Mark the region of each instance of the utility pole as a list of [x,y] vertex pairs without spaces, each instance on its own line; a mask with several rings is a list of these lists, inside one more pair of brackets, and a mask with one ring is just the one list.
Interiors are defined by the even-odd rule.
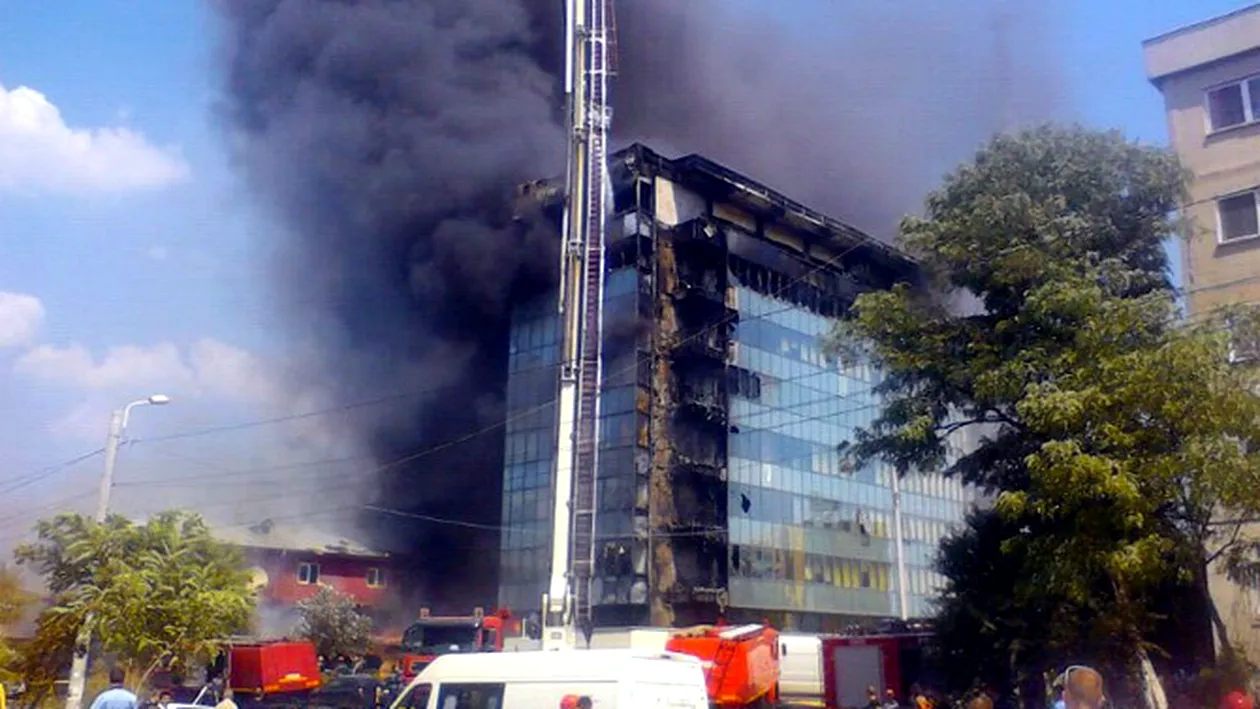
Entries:
[[[134,407],[142,405],[165,405],[171,400],[166,395],[154,394],[147,398],[134,401],[121,408],[111,412],[105,451],[105,463],[100,482],[95,520],[99,524],[103,524],[107,517],[117,455],[131,411]],[[85,687],[91,637],[92,616],[87,615],[76,637],[74,652],[67,691],[66,709],[81,709]]]
[[896,469],[891,469],[891,478],[895,555],[897,577],[899,618],[904,621],[909,619],[908,599],[908,576],[905,560],[903,531],[902,526],[900,476]]

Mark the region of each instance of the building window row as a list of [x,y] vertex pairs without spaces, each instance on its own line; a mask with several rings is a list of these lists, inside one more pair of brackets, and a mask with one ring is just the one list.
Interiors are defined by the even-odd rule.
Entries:
[[1220,198],[1216,200],[1218,240],[1221,244],[1251,239],[1260,236],[1260,189],[1254,189],[1249,191]]
[[1212,132],[1250,123],[1260,121],[1260,76],[1254,76],[1210,89],[1206,93],[1206,99],[1208,119],[1208,131]]
[[[313,585],[319,583],[320,577],[320,564],[315,562],[299,562],[296,575],[298,585]],[[365,571],[365,583],[370,588],[380,588],[385,586],[385,578],[381,568],[371,567]]]
[[506,472],[504,484],[505,493],[549,487],[551,480],[551,460],[538,460],[524,463],[511,463],[506,466]]
[[[805,528],[836,530],[883,539],[892,538],[892,513],[877,500],[865,498],[865,504],[852,500],[823,499],[792,494],[787,492],[732,483],[729,488],[728,510],[731,518]],[[908,542],[918,542],[934,545],[951,533],[951,525],[938,520],[902,514],[903,539]]]
[[839,588],[888,590],[890,586],[890,565],[886,563],[841,558],[815,554],[805,554],[786,550],[734,545],[731,551],[731,567],[737,577],[756,579],[780,580],[833,585]]
[[824,336],[831,331],[834,323],[831,319],[786,301],[766,296],[746,287],[736,286],[735,291],[739,310],[745,317],[763,319],[816,338]]

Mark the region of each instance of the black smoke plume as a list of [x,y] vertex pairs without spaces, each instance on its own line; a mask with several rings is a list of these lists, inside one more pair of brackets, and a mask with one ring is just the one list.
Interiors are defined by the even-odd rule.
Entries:
[[[214,4],[225,28],[225,98],[222,110],[236,145],[235,157],[259,198],[274,210],[285,230],[276,262],[280,294],[295,335],[313,339],[324,359],[317,374],[341,401],[355,401],[398,392],[430,392],[346,418],[354,433],[383,465],[460,438],[502,417],[508,304],[549,285],[557,243],[547,230],[513,219],[512,192],[517,183],[564,170],[558,84],[538,59],[554,52],[555,32],[543,32],[525,2],[505,0],[222,0]],[[497,570],[497,535],[487,529],[500,521],[501,428],[392,467],[358,484],[380,485],[382,506],[467,523],[462,526],[400,518],[377,528],[392,537],[390,547],[412,552],[425,600],[436,608],[491,603]]]
[[[224,30],[222,113],[245,181],[284,227],[276,253],[277,283],[288,334],[323,353],[316,378],[340,400],[353,401],[387,393],[437,391],[346,419],[351,431],[384,464],[440,445],[438,451],[390,468],[360,484],[379,485],[385,506],[459,521],[466,526],[401,519],[386,530],[396,547],[412,552],[426,603],[455,610],[493,601],[498,535],[486,528],[500,523],[502,430],[463,438],[503,416],[507,317],[511,302],[551,288],[557,239],[543,220],[513,221],[512,192],[516,183],[563,173],[563,140],[558,75],[562,64],[560,0],[212,0]],[[971,2],[835,0],[618,0],[622,72],[615,91],[615,126],[622,139],[644,139],[663,151],[704,153],[802,200],[885,235],[950,164],[964,157],[1014,108],[1014,118],[1042,117],[1058,106],[1054,74],[1038,58],[1039,39],[997,30],[1001,0]],[[1041,27],[1021,1],[1018,16],[1026,26]],[[1003,52],[997,39],[1004,35],[1018,51]]]
[[1067,99],[1052,52],[1056,18],[1047,4],[1021,0],[972,0],[964,3],[929,0],[618,0],[621,60],[614,124],[623,138],[644,141],[666,152],[699,153],[887,240],[903,215],[918,210],[925,195],[952,166],[966,158],[996,131],[1064,116]]

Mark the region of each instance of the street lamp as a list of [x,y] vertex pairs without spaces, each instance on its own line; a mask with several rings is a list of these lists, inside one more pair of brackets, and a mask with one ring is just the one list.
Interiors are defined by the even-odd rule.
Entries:
[[[100,482],[96,521],[101,524],[106,520],[118,450],[133,408],[144,405],[164,405],[170,402],[170,398],[163,394],[154,394],[146,398],[133,401],[111,413],[108,436],[105,451],[105,467]],[[77,709],[75,706],[68,709]]]
[[[107,517],[117,455],[132,409],[144,405],[164,405],[170,402],[170,397],[163,394],[153,394],[146,398],[133,401],[111,412],[106,446],[104,471],[101,477],[95,518],[98,523],[104,523]],[[68,687],[66,709],[81,709],[85,685],[91,634],[91,617],[87,616],[77,636]]]

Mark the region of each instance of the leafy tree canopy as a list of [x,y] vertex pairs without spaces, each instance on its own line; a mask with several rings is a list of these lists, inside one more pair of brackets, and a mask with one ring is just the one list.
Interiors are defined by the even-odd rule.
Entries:
[[371,619],[359,612],[355,599],[328,586],[322,586],[315,595],[300,602],[298,608],[301,617],[295,634],[312,641],[321,657],[330,658],[340,655],[352,656],[364,654],[369,647],[372,625]]
[[[864,356],[883,373],[876,390],[885,400],[879,418],[856,436],[854,452],[859,459],[884,458],[902,473],[940,468],[997,495],[1003,542],[996,548],[1009,575],[1009,602],[980,610],[1014,624],[1034,622],[1017,616],[1040,612],[1053,623],[1024,627],[1024,640],[1079,647],[1088,643],[1087,628],[1070,617],[1085,608],[1117,630],[1131,656],[1146,657],[1142,634],[1152,619],[1146,594],[1172,572],[1195,567],[1184,563],[1212,533],[1208,521],[1222,507],[1260,511],[1260,404],[1252,393],[1249,371],[1229,366],[1227,338],[1208,327],[1178,327],[1162,242],[1180,227],[1172,217],[1184,195],[1185,173],[1169,151],[1132,144],[1116,133],[1049,127],[997,138],[928,198],[925,218],[904,220],[901,233],[906,246],[920,258],[934,288],[930,294],[906,285],[861,296],[831,342],[838,357]],[[979,568],[947,567],[947,599],[994,580]],[[1016,632],[999,642],[1004,667]],[[967,435],[968,449],[959,456],[958,436]]]
[[64,514],[36,524],[37,542],[20,547],[16,552],[19,563],[28,564],[44,577],[56,600],[44,619],[51,636],[65,639],[65,632],[51,632],[68,624],[76,628],[90,615],[93,633],[105,648],[145,674],[159,665],[176,666],[211,657],[217,639],[248,629],[254,603],[242,554],[235,548],[214,539],[201,516],[179,511],[160,513],[139,525],[115,514],[102,524],[78,514]]
[[25,588],[20,577],[15,570],[4,565],[0,565],[0,682],[13,682],[17,677],[15,670],[20,658],[17,652],[7,641],[7,631],[14,625],[23,620],[27,611],[36,599],[36,596]]

